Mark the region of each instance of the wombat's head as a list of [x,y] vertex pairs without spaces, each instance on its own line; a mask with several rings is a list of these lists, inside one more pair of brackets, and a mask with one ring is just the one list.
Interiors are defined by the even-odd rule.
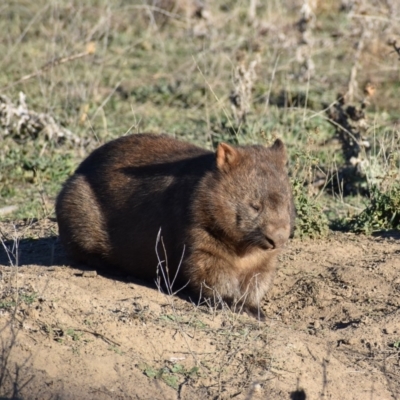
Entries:
[[278,139],[268,148],[261,146],[246,146],[234,148],[224,143],[219,144],[216,154],[216,163],[217,167],[214,177],[214,187],[209,194],[209,203],[207,207],[214,217],[214,222],[239,249],[244,252],[253,247],[261,248],[266,250],[281,248],[287,241],[292,231],[294,220],[294,209],[292,195],[286,167],[287,161],[286,149],[282,141]]

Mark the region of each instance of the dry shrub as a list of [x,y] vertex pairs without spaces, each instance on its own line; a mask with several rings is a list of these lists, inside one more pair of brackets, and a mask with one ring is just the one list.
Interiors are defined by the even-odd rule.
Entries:
[[0,95],[0,137],[10,136],[17,141],[24,142],[42,137],[47,140],[59,143],[66,141],[76,144],[80,144],[80,139],[70,131],[56,123],[53,117],[45,113],[38,113],[27,108],[26,97],[24,93],[20,91],[18,103],[14,104],[6,95]]

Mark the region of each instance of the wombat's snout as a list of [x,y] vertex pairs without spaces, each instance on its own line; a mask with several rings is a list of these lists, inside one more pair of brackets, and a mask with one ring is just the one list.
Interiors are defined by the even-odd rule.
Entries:
[[284,247],[284,246],[287,241],[289,237],[290,232],[290,228],[289,226],[287,227],[281,227],[273,229],[269,228],[265,233],[264,231],[264,236],[267,249],[276,249]]

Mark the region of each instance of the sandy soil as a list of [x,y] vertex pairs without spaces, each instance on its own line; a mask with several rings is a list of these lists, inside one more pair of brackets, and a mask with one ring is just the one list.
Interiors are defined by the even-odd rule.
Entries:
[[125,277],[99,275],[95,272],[70,267],[57,241],[57,230],[53,220],[0,223],[1,235],[8,250],[0,249],[0,398],[5,399],[267,399],[400,399],[400,234],[371,238],[346,234],[333,234],[324,240],[308,241],[292,240],[283,256],[274,286],[262,307],[268,317],[264,324],[243,315],[234,314],[228,310],[193,304],[185,298],[163,294],[155,288]]

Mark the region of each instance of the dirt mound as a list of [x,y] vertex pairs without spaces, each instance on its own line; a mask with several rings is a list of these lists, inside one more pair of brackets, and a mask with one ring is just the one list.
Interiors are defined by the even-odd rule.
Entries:
[[[206,305],[197,305],[178,297],[169,297],[156,289],[122,277],[102,276],[94,272],[69,267],[56,238],[55,221],[45,220],[14,225],[2,222],[1,229],[4,242],[9,251],[0,250],[0,324],[1,334],[0,395],[4,398],[41,399],[230,399],[319,399],[393,399],[400,398],[400,236],[370,238],[352,235],[336,234],[323,241],[292,241],[284,254],[274,287],[262,306],[268,318],[264,324],[242,315],[232,314],[228,309],[216,310]],[[19,267],[9,265],[15,263],[17,253]]]

